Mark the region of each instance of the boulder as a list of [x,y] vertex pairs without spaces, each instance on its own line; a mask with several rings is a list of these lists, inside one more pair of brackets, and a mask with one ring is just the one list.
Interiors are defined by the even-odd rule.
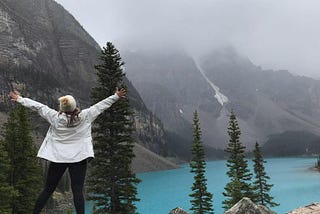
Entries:
[[171,210],[169,214],[190,214],[188,213],[181,208],[177,207],[175,208],[172,210]]
[[240,200],[240,201],[227,211],[223,214],[276,214],[276,213],[261,205],[257,205],[252,202],[249,198],[244,197],[244,198]]
[[290,214],[315,214],[320,213],[320,203],[318,202],[314,202],[304,207],[301,207],[296,209],[289,212],[287,213]]

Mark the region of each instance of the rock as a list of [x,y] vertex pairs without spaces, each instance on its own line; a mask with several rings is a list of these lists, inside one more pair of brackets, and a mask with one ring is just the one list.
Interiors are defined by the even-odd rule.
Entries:
[[52,195],[53,205],[50,209],[51,212],[45,212],[48,213],[63,213],[69,210],[69,211],[71,210],[72,211],[74,207],[73,202],[73,196],[71,192],[67,192],[63,193],[55,191]]
[[171,210],[169,214],[189,214],[181,208],[177,207],[175,208],[172,210]]
[[287,213],[290,214],[315,214],[320,213],[320,203],[318,202],[317,202],[312,203],[304,207],[298,208]]
[[245,197],[242,199],[230,209],[223,214],[276,214],[276,213],[261,205],[257,205],[252,202],[249,198]]

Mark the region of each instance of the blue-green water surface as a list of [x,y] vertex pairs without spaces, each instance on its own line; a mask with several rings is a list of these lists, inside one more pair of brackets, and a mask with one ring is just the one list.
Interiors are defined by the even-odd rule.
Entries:
[[[270,195],[275,197],[274,201],[281,205],[271,209],[279,214],[283,214],[293,209],[310,204],[311,202],[320,201],[320,173],[312,168],[316,162],[316,158],[273,158],[266,160],[265,166],[267,174],[272,178],[268,182],[274,185],[271,191]],[[178,206],[186,210],[190,209],[190,197],[188,196],[191,192],[191,188],[193,181],[193,174],[189,173],[190,167],[187,164],[178,169],[156,172],[142,173],[137,175],[142,181],[138,186],[138,196],[141,201],[136,204],[140,214],[168,214],[170,210]],[[226,184],[230,180],[226,175],[227,169],[225,160],[207,162],[206,170],[206,174],[208,186],[208,190],[213,194],[213,206],[216,214],[223,214],[222,203],[224,199],[222,193]],[[88,204],[86,213],[90,213],[90,204]],[[249,160],[250,169],[252,170],[252,162]]]

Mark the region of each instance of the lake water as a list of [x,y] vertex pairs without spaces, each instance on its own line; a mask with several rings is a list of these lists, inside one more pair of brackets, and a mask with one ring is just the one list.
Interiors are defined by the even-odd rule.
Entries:
[[[272,178],[268,182],[274,185],[271,191],[270,195],[276,198],[273,200],[281,205],[271,209],[279,214],[283,214],[296,208],[310,204],[312,202],[320,201],[320,173],[311,169],[316,162],[316,158],[274,158],[272,159],[264,159],[268,162],[265,165],[267,174]],[[156,172],[142,173],[137,175],[142,181],[138,186],[139,197],[141,201],[137,203],[138,211],[141,214],[168,214],[170,210],[178,206],[186,210],[190,209],[190,197],[188,196],[191,192],[191,188],[193,181],[193,175],[189,171],[190,169],[188,165],[184,165],[179,169]],[[226,175],[226,161],[224,160],[207,162],[206,172],[206,176],[208,180],[208,189],[213,195],[213,206],[216,214],[223,214],[222,204],[224,188],[229,179]],[[89,205],[86,213],[90,213]],[[250,168],[252,169],[252,163],[249,161]]]

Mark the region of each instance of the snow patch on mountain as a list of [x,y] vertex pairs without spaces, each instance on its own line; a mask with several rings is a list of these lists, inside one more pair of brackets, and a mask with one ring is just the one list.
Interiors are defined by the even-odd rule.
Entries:
[[214,90],[215,94],[214,96],[221,105],[222,106],[229,101],[228,97],[221,93],[219,87],[214,84],[206,75],[205,72],[200,65],[200,64],[198,60],[194,58],[194,61],[196,66],[200,72],[201,74],[204,78],[209,84],[213,90]]

